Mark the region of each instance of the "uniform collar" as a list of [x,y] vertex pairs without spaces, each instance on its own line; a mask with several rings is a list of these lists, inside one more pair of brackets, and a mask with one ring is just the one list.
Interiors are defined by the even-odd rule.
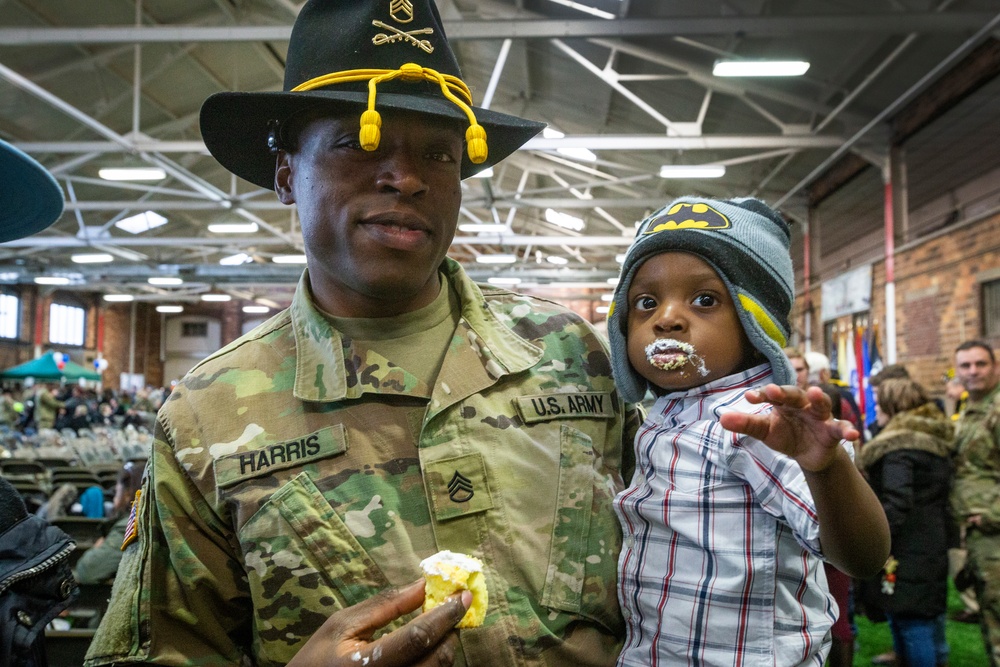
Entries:
[[[311,295],[307,269],[301,277],[289,309],[296,349],[296,366],[293,392],[296,398],[304,401],[329,402],[358,398],[367,393],[387,394],[426,397],[426,387],[414,385],[408,372],[391,382],[361,382],[376,365],[385,370],[385,359],[376,353],[356,345],[332,326],[315,305]],[[447,257],[441,269],[459,296],[462,310],[459,331],[465,326],[472,333],[461,338],[460,346],[475,346],[481,358],[483,349],[488,351],[491,374],[495,380],[504,375],[522,371],[534,365],[542,357],[542,349],[517,334],[490,309],[481,290],[468,276],[457,262]]]

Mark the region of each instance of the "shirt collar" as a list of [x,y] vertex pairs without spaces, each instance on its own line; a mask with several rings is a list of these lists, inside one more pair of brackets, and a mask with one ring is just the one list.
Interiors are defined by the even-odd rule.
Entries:
[[[378,387],[363,385],[356,381],[356,371],[349,372],[345,362],[346,358],[359,359],[362,368],[367,365],[349,339],[333,328],[314,303],[309,287],[308,268],[301,276],[289,309],[296,349],[296,367],[293,393],[298,400],[327,402],[356,398],[367,392],[405,394],[407,389],[399,389],[399,383],[384,383]],[[542,349],[513,331],[507,319],[493,312],[489,307],[481,290],[454,260],[446,258],[441,269],[458,294],[461,302],[461,319],[472,331],[474,340],[464,340],[462,344],[473,344],[488,351],[501,376],[522,371],[540,361]]]
[[773,382],[773,376],[770,364],[766,362],[740,372],[732,374],[684,391],[670,392],[660,397],[673,400],[701,399],[708,396],[721,394],[742,389],[746,390],[758,387]]

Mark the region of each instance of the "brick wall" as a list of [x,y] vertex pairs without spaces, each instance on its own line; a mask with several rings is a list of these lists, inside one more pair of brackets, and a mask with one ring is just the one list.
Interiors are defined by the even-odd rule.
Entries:
[[[1000,214],[960,226],[927,240],[898,247],[895,260],[897,362],[906,365],[912,376],[934,395],[943,394],[943,378],[953,364],[953,351],[962,341],[982,336],[980,293],[982,281],[1000,278]],[[872,305],[867,317],[884,335],[885,319],[885,261],[875,261],[872,268]],[[823,324],[819,319],[821,300],[820,286],[814,283],[811,290],[812,304],[812,348],[825,351]],[[798,336],[804,336],[805,294],[799,293],[793,311],[792,322]],[[851,317],[837,319],[838,326],[849,325]],[[1000,337],[989,341],[996,348],[1000,348]],[[884,341],[880,350],[886,354]]]

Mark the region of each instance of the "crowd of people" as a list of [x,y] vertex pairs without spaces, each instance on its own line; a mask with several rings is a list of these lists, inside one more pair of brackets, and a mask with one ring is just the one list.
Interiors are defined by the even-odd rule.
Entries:
[[[933,398],[927,388],[912,379],[904,364],[890,364],[870,379],[876,401],[876,421],[858,429],[869,436],[856,442],[857,463],[883,506],[891,531],[891,556],[876,578],[853,582],[838,601],[850,632],[838,640],[835,632],[830,666],[853,664],[851,657],[837,663],[837,645],[853,646],[854,634],[851,615],[856,608],[874,622],[888,621],[893,641],[893,651],[874,657],[873,664],[903,667],[943,667],[948,664],[949,648],[945,635],[948,581],[957,587],[964,609],[953,616],[956,621],[980,623],[990,664],[1000,661],[1000,627],[995,602],[995,516],[1000,466],[1000,374],[991,345],[982,339],[963,342],[954,352],[954,376],[948,378],[939,398]],[[796,371],[798,384],[820,384],[832,397],[842,396],[841,406],[852,420],[860,418],[853,397],[843,386],[828,385],[829,375],[811,373],[815,368],[830,369],[826,355],[789,348],[785,351]],[[970,555],[969,543],[977,546]]]
[[[146,395],[149,411],[116,397],[34,390],[30,429],[58,428],[158,410],[144,474],[123,467],[115,502],[119,527],[105,545],[119,554],[109,606],[87,652],[86,667],[131,663],[297,665],[802,665],[850,665],[851,581],[878,579],[877,602],[891,626],[898,667],[940,667],[948,654],[939,634],[953,525],[963,529],[967,559],[961,575],[976,591],[990,659],[1000,659],[994,568],[1000,532],[1000,392],[993,350],[978,340],[957,350],[954,366],[968,396],[957,424],[940,413],[921,386],[902,376],[878,386],[879,424],[872,430],[824,360],[787,350],[794,290],[788,224],[757,198],[679,197],[643,220],[624,261],[608,317],[607,340],[574,312],[543,300],[476,283],[448,256],[461,205],[461,180],[502,160],[542,129],[542,124],[473,106],[433,2],[389,3],[307,0],[291,33],[283,91],[214,94],[201,109],[201,130],[208,150],[224,167],[297,207],[308,264],[288,309],[192,368],[165,403]],[[19,549],[0,568],[18,578],[17,596],[64,588],[61,601],[43,606],[46,618],[74,594],[62,568],[38,569],[37,548],[62,549],[66,542],[12,504],[0,517],[0,532],[17,536]],[[472,598],[463,592],[424,612],[420,560],[442,549],[480,558],[489,602],[481,627],[457,630]],[[39,664],[35,635],[4,644],[4,664]]]
[[129,426],[150,428],[155,415],[170,392],[170,388],[149,387],[133,391],[122,391],[106,388],[99,392],[96,388],[42,381],[26,388],[18,384],[4,387],[0,396],[0,426],[29,435],[39,432],[43,429],[70,430],[78,434],[83,430],[98,427],[113,427],[124,428]]

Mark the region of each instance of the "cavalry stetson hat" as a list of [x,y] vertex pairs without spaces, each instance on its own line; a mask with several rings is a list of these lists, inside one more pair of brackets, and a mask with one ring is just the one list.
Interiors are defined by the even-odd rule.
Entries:
[[373,151],[379,143],[380,111],[402,110],[465,123],[467,149],[460,172],[464,179],[504,159],[541,130],[545,124],[472,106],[472,98],[444,32],[439,14],[432,0],[310,0],[302,7],[291,33],[282,92],[224,92],[211,95],[201,107],[201,134],[211,154],[231,172],[264,188],[273,188],[276,149],[281,147],[281,124],[293,115],[310,107],[331,106],[359,112],[359,138],[363,147]]

